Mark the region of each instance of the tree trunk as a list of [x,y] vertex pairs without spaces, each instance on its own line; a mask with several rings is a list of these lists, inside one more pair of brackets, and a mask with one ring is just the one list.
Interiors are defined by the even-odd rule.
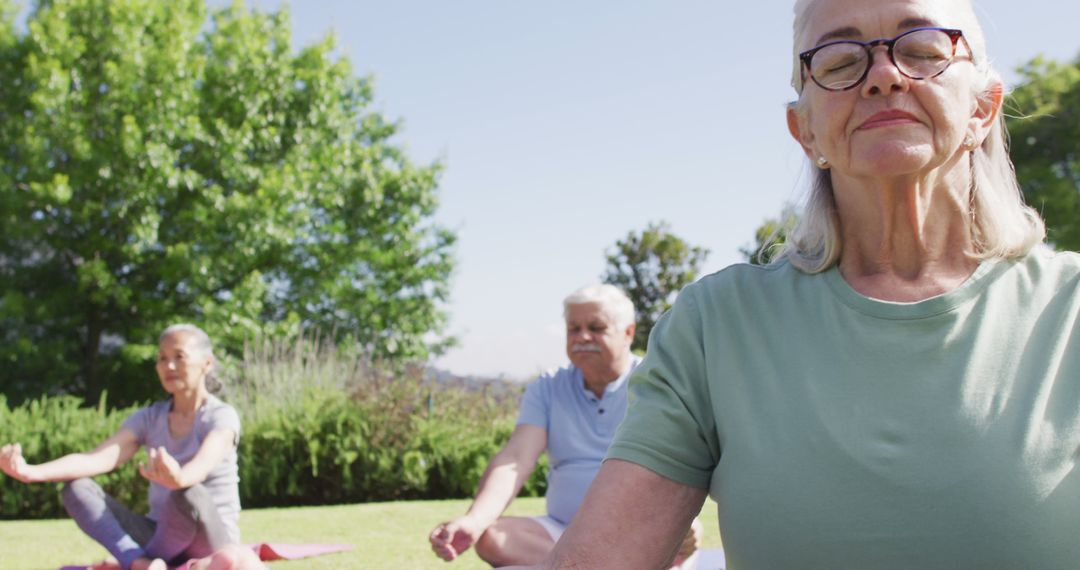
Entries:
[[81,373],[84,388],[82,396],[88,401],[97,401],[104,387],[100,375],[100,346],[103,333],[103,328],[97,307],[90,310],[88,315],[86,333],[83,350],[83,358]]

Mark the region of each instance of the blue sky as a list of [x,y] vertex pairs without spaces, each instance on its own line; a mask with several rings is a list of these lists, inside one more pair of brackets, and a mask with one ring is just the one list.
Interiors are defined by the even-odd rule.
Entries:
[[[435,363],[454,372],[525,379],[564,362],[561,299],[578,286],[597,281],[604,267],[604,253],[616,240],[652,221],[667,220],[680,237],[711,250],[706,273],[742,260],[737,248],[750,242],[756,227],[802,193],[804,157],[786,132],[784,106],[794,95],[789,85],[792,1],[613,1],[400,0],[396,2],[299,0],[290,3],[296,46],[309,44],[332,32],[357,73],[375,78],[376,108],[404,125],[399,141],[418,162],[444,161],[439,222],[459,232],[449,328],[462,342]],[[1014,68],[1038,54],[1069,61],[1080,51],[1080,2],[987,0],[977,3],[992,57],[1009,82],[1015,80]],[[276,0],[247,2],[265,12],[289,4]]]

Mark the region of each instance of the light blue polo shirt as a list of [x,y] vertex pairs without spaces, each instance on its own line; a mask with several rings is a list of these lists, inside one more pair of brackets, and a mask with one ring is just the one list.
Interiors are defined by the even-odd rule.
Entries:
[[631,354],[628,370],[624,375],[608,385],[600,398],[586,388],[582,372],[572,364],[541,376],[529,384],[523,397],[517,423],[543,427],[547,432],[547,450],[549,458],[548,487],[546,498],[548,515],[562,524],[569,524],[579,507],[590,484],[597,474],[608,448],[627,409],[627,378],[642,359]]

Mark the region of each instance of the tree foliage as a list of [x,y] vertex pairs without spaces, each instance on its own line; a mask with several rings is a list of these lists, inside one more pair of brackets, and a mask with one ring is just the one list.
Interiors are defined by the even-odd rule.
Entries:
[[785,205],[779,216],[775,218],[768,218],[756,229],[754,245],[739,248],[740,253],[744,255],[748,263],[758,265],[766,265],[772,262],[780,251],[787,238],[788,233],[792,230],[797,222],[798,218],[795,208],[790,205]]
[[1012,142],[1011,153],[1026,201],[1041,212],[1047,224],[1049,242],[1061,249],[1080,250],[1080,55],[1071,63],[1063,64],[1039,58],[1034,59],[1019,70],[1022,80],[1011,96],[1011,106],[1015,115],[1007,119]]
[[671,232],[667,222],[650,223],[641,233],[631,231],[624,239],[616,241],[613,249],[606,252],[607,267],[602,277],[603,281],[621,287],[633,301],[636,311],[636,330],[632,350],[645,350],[650,331],[663,312],[670,308],[679,291],[697,278],[702,264],[709,254],[707,249],[691,245]]
[[399,127],[371,110],[371,80],[355,78],[349,62],[332,56],[333,38],[294,51],[288,13],[250,13],[239,2],[208,17],[203,0],[50,0],[32,9],[24,34],[16,31],[11,2],[0,0],[0,221],[0,383],[10,395],[64,390],[91,397],[108,388],[117,403],[145,397],[156,388],[149,365],[160,329],[177,320],[203,324],[220,348],[235,349],[253,333],[289,335],[313,327],[364,345],[380,358],[419,358],[448,341],[441,335],[454,235],[433,223],[439,165],[415,166],[392,141]]

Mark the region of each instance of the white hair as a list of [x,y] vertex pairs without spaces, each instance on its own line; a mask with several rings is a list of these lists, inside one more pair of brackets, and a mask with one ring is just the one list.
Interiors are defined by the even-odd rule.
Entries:
[[[1004,114],[1000,113],[980,146],[971,152],[971,186],[970,193],[971,235],[975,255],[981,259],[1021,257],[1045,239],[1045,225],[1036,211],[1025,204],[1009,154]],[[831,267],[839,260],[842,244],[830,172],[810,165],[813,179],[803,212],[775,260],[786,259],[797,268],[808,273],[818,273]],[[1004,88],[1000,75],[992,66],[987,56],[985,36],[969,0],[952,0],[955,18],[949,25],[963,29],[964,38],[971,50],[977,78],[973,91],[973,97],[984,100],[994,97],[996,90]],[[799,94],[799,99],[789,106],[802,113],[803,69],[797,54],[811,47],[806,36],[814,7],[820,0],[796,0],[794,10],[792,85]]]
[[159,344],[173,334],[182,333],[189,334],[192,340],[190,346],[204,358],[213,359],[213,363],[205,378],[206,387],[209,392],[215,394],[221,392],[223,384],[217,375],[217,360],[214,356],[211,340],[207,333],[196,325],[186,323],[172,324],[164,330],[159,337]]
[[614,321],[617,327],[624,329],[635,323],[635,309],[633,303],[623,290],[611,284],[592,284],[580,288],[572,293],[563,300],[564,312],[564,318],[568,315],[570,306],[597,303]]

